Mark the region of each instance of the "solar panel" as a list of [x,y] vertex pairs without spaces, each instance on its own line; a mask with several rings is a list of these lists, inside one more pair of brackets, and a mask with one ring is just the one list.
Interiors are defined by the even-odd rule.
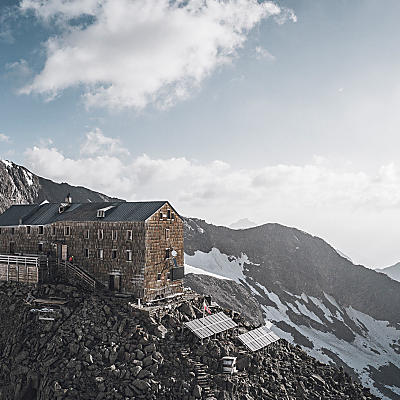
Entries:
[[222,312],[187,322],[184,325],[190,329],[195,335],[202,339],[212,336],[215,334],[220,333],[232,328],[236,327],[237,325],[232,319],[227,316]]
[[241,341],[248,349],[252,351],[256,351],[261,349],[279,340],[280,338],[266,326],[261,327],[256,329],[240,335],[238,337]]

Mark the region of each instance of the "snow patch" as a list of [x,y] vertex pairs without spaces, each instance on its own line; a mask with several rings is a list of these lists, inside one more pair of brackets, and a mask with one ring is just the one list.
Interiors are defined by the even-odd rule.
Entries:
[[10,161],[6,160],[0,160],[2,163],[6,165],[6,167],[11,168],[13,167],[13,165]]
[[31,186],[35,183],[33,181],[33,177],[32,173],[24,169],[23,170],[24,176],[26,181],[29,186]]
[[232,279],[213,273],[200,268],[194,267],[190,265],[186,264],[185,265],[185,275],[191,273],[199,275],[205,275],[220,279],[227,280],[232,280]]
[[214,274],[233,280],[238,283],[246,281],[245,275],[243,273],[243,268],[245,264],[253,264],[249,259],[247,255],[243,253],[238,258],[221,253],[219,249],[213,248],[208,254],[198,250],[197,250],[193,256],[185,254],[185,263],[189,265]]
[[[267,297],[276,304],[276,307],[261,305],[267,320],[274,322],[282,321],[291,326],[313,343],[313,349],[304,349],[311,355],[322,362],[329,363],[334,361],[328,355],[323,353],[323,349],[327,349],[334,353],[358,374],[363,384],[370,388],[372,392],[382,398],[387,399],[373,384],[372,380],[366,368],[371,365],[377,369],[390,361],[400,368],[400,359],[391,345],[397,341],[400,335],[400,330],[392,326],[386,321],[379,321],[351,307],[341,308],[332,296],[323,294],[337,309],[336,316],[332,315],[331,311],[324,305],[320,299],[310,296],[309,299],[324,312],[325,317],[332,321],[335,317],[343,323],[342,314],[346,313],[357,325],[361,327],[367,336],[367,338],[353,331],[356,338],[350,343],[337,337],[333,333],[319,331],[311,327],[303,325],[297,325],[291,321],[287,313],[288,308],[284,306],[277,295],[264,288]],[[298,308],[298,312],[321,323],[318,317],[296,299],[295,304]],[[294,344],[294,339],[292,335],[274,326],[272,330],[281,337]],[[255,286],[263,287],[249,279],[247,283]],[[394,393],[398,393],[400,388],[389,387]],[[295,312],[293,304],[287,303],[288,307]],[[304,298],[308,296],[293,295],[293,298]],[[252,291],[256,292],[254,286]]]

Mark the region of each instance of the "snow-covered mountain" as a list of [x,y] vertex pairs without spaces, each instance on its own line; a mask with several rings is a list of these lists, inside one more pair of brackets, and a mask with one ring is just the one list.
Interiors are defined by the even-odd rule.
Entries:
[[63,201],[66,195],[70,193],[74,202],[114,201],[118,200],[97,192],[92,191],[83,187],[72,186],[66,183],[59,184],[47,179],[37,176],[24,167],[9,161],[4,160],[0,160],[0,213],[13,204],[23,204],[40,203],[45,200],[52,202],[56,202]]
[[257,224],[247,218],[242,218],[244,219],[239,219],[239,220],[229,225],[230,228],[233,229],[246,229],[257,226]]
[[185,263],[201,272],[201,276],[192,269],[186,277],[186,284],[201,293],[211,294],[218,303],[235,308],[259,324],[264,319],[274,322],[276,333],[289,341],[300,345],[313,356],[324,362],[341,366],[358,378],[378,396],[388,399],[400,399],[400,284],[377,272],[354,264],[321,239],[296,229],[274,224],[269,224],[245,230],[234,230],[224,227],[217,227],[197,219],[187,219],[185,223]]
[[375,271],[385,274],[391,278],[397,281],[400,281],[400,262],[398,263],[397,263],[392,266],[387,267],[382,269],[378,269]]

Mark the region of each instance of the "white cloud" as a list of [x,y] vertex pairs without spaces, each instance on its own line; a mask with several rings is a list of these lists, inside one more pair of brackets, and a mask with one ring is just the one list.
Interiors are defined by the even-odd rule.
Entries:
[[385,239],[400,236],[400,227],[392,222],[400,218],[400,167],[393,163],[381,166],[375,173],[354,170],[349,164],[340,169],[333,167],[327,159],[317,156],[308,164],[302,165],[278,164],[255,168],[240,169],[219,160],[203,164],[183,157],[161,159],[143,155],[132,157],[124,153],[122,144],[114,139],[108,138],[98,129],[87,135],[80,152],[74,157],[68,157],[50,143],[43,143],[26,151],[26,164],[37,174],[60,182],[65,181],[75,185],[81,185],[114,196],[130,200],[169,199],[183,215],[205,218],[211,221],[228,225],[240,217],[247,217],[259,223],[274,221],[294,226],[322,236],[353,259],[377,265],[388,265],[397,258],[398,244]]
[[[275,3],[252,0],[207,0],[170,1],[166,0],[51,0],[44,2],[40,0],[24,0],[21,4],[21,10],[34,12],[37,17],[47,22],[62,21],[64,27],[60,35],[50,38],[46,45],[47,57],[43,70],[33,79],[32,83],[22,89],[22,93],[40,93],[51,99],[65,89],[74,86],[82,86],[87,106],[104,106],[112,108],[134,107],[138,110],[153,102],[161,107],[169,107],[178,100],[186,98],[194,88],[198,88],[201,82],[217,68],[232,61],[236,54],[236,50],[243,46],[249,31],[262,20],[270,16],[279,16],[278,23],[295,19],[294,14],[285,9],[281,10]],[[91,20],[83,18],[81,25],[76,25],[76,16],[89,15]],[[75,18],[74,24],[67,24],[71,18]]]
[[275,56],[271,54],[268,50],[260,46],[256,46],[255,51],[257,60],[258,59],[266,59],[270,61],[274,61],[276,58]]
[[360,171],[340,170],[332,168],[324,157],[315,157],[310,164],[301,166],[279,164],[256,169],[237,169],[218,159],[205,165],[185,158],[154,159],[144,154],[135,158],[125,157],[128,153],[118,140],[107,137],[98,129],[87,134],[78,158],[69,158],[52,145],[40,145],[27,150],[26,155],[29,165],[38,173],[55,180],[65,180],[128,199],[158,197],[173,197],[190,208],[206,200],[210,208],[223,204],[225,209],[217,209],[216,214],[220,217],[242,205],[251,206],[251,210],[264,209],[266,204],[276,207],[292,205],[314,209],[334,206],[353,210],[358,208],[381,209],[400,208],[400,168],[393,163],[383,166],[373,175]]
[[275,21],[280,25],[281,25],[287,22],[287,21],[296,22],[297,22],[297,17],[292,9],[286,8],[281,8],[281,12],[278,14],[274,16]]
[[8,136],[4,134],[0,133],[0,142],[9,142],[11,141],[9,136]]
[[122,146],[120,140],[114,138],[106,137],[99,128],[94,129],[96,130],[86,133],[86,140],[82,146],[80,151],[82,155],[87,155],[91,156],[96,155],[111,155],[122,154],[129,155],[129,151]]

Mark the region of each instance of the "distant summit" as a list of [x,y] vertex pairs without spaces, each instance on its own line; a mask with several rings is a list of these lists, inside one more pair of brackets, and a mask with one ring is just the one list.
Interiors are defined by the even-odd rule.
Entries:
[[247,218],[243,218],[229,225],[229,228],[234,229],[246,229],[251,228],[257,226],[257,224]]
[[398,281],[400,281],[400,262],[388,267],[380,269],[376,269],[377,272],[380,272],[385,274],[391,278],[392,279]]

